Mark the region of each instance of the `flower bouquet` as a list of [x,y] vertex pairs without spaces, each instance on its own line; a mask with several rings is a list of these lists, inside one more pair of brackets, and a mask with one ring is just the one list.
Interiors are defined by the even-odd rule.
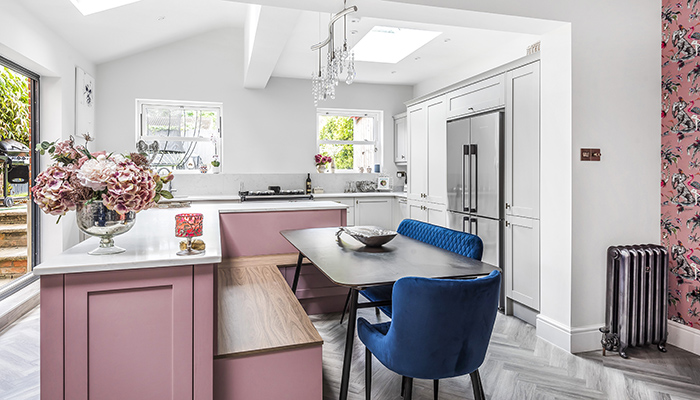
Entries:
[[84,146],[76,145],[72,139],[64,141],[42,142],[36,148],[42,155],[48,153],[55,162],[39,174],[32,189],[33,200],[46,214],[62,216],[71,210],[77,210],[78,227],[85,233],[102,238],[100,247],[89,254],[111,254],[125,250],[114,247],[112,236],[127,232],[133,225],[136,213],[152,207],[162,198],[173,198],[172,194],[162,187],[173,178],[172,174],[162,177],[151,170],[148,159],[143,154],[133,153],[126,155],[101,152],[91,152]]
[[328,163],[332,163],[333,161],[332,157],[330,156],[325,155],[321,154],[317,154],[315,156],[314,155],[316,167],[318,172],[321,173],[325,172],[326,166]]
[[121,214],[136,212],[153,207],[162,198],[172,198],[172,194],[163,188],[164,184],[173,179],[173,174],[162,177],[150,170],[148,159],[143,154],[133,153],[126,156],[102,151],[90,153],[85,146],[75,145],[72,138],[66,141],[42,142],[36,148],[42,155],[48,152],[55,163],[39,174],[32,189],[34,200],[45,213],[53,215],[65,215],[67,211],[74,210],[79,202],[102,201],[107,208]]

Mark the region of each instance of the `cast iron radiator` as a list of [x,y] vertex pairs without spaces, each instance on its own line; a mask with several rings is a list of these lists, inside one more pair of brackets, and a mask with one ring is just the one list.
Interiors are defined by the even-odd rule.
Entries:
[[668,254],[665,247],[657,245],[630,245],[608,247],[607,258],[607,287],[606,310],[606,326],[600,329],[603,334],[601,342],[604,356],[606,351],[618,351],[623,358],[627,358],[626,350],[630,346],[643,346],[656,343],[659,350],[664,352],[667,338],[667,286]]

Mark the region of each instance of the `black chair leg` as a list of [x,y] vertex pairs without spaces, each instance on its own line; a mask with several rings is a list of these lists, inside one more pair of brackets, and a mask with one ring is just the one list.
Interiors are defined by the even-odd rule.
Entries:
[[371,393],[372,367],[371,362],[372,364],[372,354],[368,348],[366,348],[365,357],[365,400],[371,400]]
[[412,400],[412,396],[413,378],[407,377],[403,377],[405,378],[404,391],[404,400]]
[[344,307],[343,306],[343,311],[341,315],[340,324],[342,324],[345,314],[348,308],[349,301],[351,296],[351,290],[349,290],[346,299]]
[[439,386],[439,380],[435,379],[437,380],[434,380],[434,400],[438,400]]
[[475,400],[485,400],[485,397],[481,380],[480,375],[478,369],[473,372],[470,375],[472,383],[474,396]]
[[401,389],[400,397],[404,397],[406,381],[407,378],[404,376],[402,376]]

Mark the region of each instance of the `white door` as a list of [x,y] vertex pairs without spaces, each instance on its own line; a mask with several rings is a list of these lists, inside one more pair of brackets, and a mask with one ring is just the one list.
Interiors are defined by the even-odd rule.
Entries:
[[505,240],[506,246],[505,250],[504,271],[506,282],[506,296],[537,311],[540,309],[540,262],[539,239],[539,221],[535,219],[507,216],[505,227]]
[[427,127],[428,131],[426,144],[428,153],[427,164],[427,188],[425,200],[436,203],[445,204],[447,191],[447,162],[446,157],[447,129],[445,111],[444,95],[437,98],[427,101]]
[[355,213],[356,225],[363,226],[377,226],[387,230],[391,229],[393,224],[392,215],[392,198],[373,198],[371,199],[357,199],[355,204],[356,208]]
[[421,202],[408,199],[408,205],[410,218],[419,221],[424,222],[428,222],[428,211],[426,206],[424,202]]
[[428,153],[426,145],[427,139],[427,110],[424,103],[420,103],[409,108],[408,113],[409,147],[408,172],[409,187],[408,190],[408,198],[421,199],[425,197],[427,192],[428,178],[427,174],[428,162]]
[[540,85],[539,62],[535,62],[511,71],[507,73],[506,98],[505,194],[506,198],[506,214],[535,218],[539,218],[539,209],[540,121]]

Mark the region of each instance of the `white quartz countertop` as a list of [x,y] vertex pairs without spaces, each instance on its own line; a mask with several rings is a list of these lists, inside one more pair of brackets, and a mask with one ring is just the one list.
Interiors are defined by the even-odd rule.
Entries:
[[[78,244],[58,255],[50,258],[33,268],[34,275],[44,275],[133,269],[187,265],[196,265],[220,263],[222,258],[219,219],[219,213],[344,209],[346,205],[328,201],[306,201],[257,201],[240,203],[228,202],[198,202],[189,207],[173,208],[155,208],[138,213],[133,228],[128,232],[114,237],[115,245],[127,249],[124,253],[112,255],[92,255],[86,254],[99,245],[99,238],[92,237]],[[198,237],[207,244],[205,254],[190,256],[178,256],[180,238],[175,236],[175,215],[181,213],[203,213],[203,236]]]
[[345,198],[368,197],[394,197],[405,198],[407,193],[401,192],[379,191],[377,192],[362,192],[340,193],[327,193],[313,194],[314,199],[339,198]]
[[[375,192],[363,192],[341,193],[321,193],[313,194],[313,199],[320,200],[327,198],[344,198],[367,197],[391,197],[406,198],[406,192],[381,191]],[[240,202],[241,198],[237,195],[211,195],[189,196],[177,196],[172,199],[163,201],[163,203],[176,202]],[[252,202],[260,202],[260,200],[249,201]]]

